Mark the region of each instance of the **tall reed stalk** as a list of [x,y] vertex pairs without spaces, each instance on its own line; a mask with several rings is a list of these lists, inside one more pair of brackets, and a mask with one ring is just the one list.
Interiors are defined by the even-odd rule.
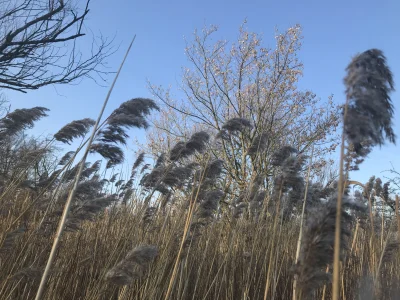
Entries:
[[109,90],[97,119],[94,126],[85,151],[81,160],[79,168],[74,180],[73,186],[70,192],[64,207],[63,213],[60,220],[54,240],[50,254],[43,274],[41,278],[40,284],[36,295],[35,300],[40,300],[44,291],[44,290],[51,266],[55,257],[56,251],[61,238],[62,233],[64,229],[71,203],[75,195],[78,186],[79,180],[93,141],[98,127],[111,94],[117,80],[127,57],[129,53],[133,43],[137,35],[135,35],[130,44]]

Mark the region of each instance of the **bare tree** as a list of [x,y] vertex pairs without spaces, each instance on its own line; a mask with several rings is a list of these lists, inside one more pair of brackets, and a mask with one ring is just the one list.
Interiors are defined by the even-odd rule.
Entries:
[[84,9],[80,9],[71,1],[57,0],[0,0],[0,88],[25,92],[43,87],[52,84],[64,84],[71,83],[80,78],[89,77],[96,80],[92,74],[96,74],[101,80],[104,73],[101,68],[105,58],[111,54],[110,41],[102,37],[92,40],[91,54],[86,57],[79,51],[76,42],[81,37],[85,35],[84,28],[84,23],[89,11],[89,0],[85,4]]
[[[339,123],[339,107],[334,104],[331,98],[324,102],[310,91],[302,91],[296,86],[301,77],[303,66],[298,57],[298,53],[301,47],[301,27],[295,26],[282,33],[276,32],[276,46],[273,50],[263,47],[260,35],[249,32],[242,24],[237,42],[231,45],[226,41],[212,41],[213,34],[217,31],[216,27],[206,28],[199,32],[195,32],[193,41],[187,42],[186,53],[191,67],[184,69],[181,88],[186,99],[179,101],[172,99],[169,90],[150,84],[150,89],[169,112],[154,120],[154,129],[148,132],[148,146],[156,153],[171,146],[171,140],[179,139],[192,133],[194,128],[206,130],[220,136],[219,147],[212,149],[217,157],[223,158],[226,163],[228,174],[239,187],[245,187],[251,177],[259,175],[270,177],[273,171],[270,161],[272,154],[285,144],[296,148],[299,154],[309,154],[313,144],[315,146],[313,171],[322,170],[327,163],[326,154],[334,151],[337,144],[335,130]],[[246,120],[250,122],[251,127],[244,124],[243,130],[229,130],[230,126],[236,127]]]

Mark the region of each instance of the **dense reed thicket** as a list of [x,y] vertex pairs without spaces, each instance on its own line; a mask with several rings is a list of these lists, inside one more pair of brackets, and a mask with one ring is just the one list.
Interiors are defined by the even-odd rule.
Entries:
[[[381,51],[373,49],[356,56],[347,69],[346,85],[347,101],[344,106],[343,154],[340,177],[324,178],[311,175],[313,152],[307,156],[294,145],[282,144],[268,157],[263,151],[271,138],[264,132],[254,133],[252,120],[240,117],[229,118],[217,131],[198,131],[167,149],[152,161],[145,153],[139,153],[130,174],[118,174],[115,170],[124,160],[123,148],[131,134],[130,129],[138,130],[149,126],[147,117],[161,109],[152,99],[136,98],[123,103],[97,128],[89,152],[100,154],[104,160],[84,163],[56,255],[41,299],[333,299],[332,270],[338,267],[339,298],[344,299],[399,299],[400,263],[398,234],[400,230],[399,199],[381,179],[372,177],[368,183],[362,184],[348,177],[349,170],[359,166],[374,146],[384,144],[386,138],[395,143],[395,135],[392,128],[393,108],[390,97],[393,86],[392,76]],[[54,160],[54,146],[80,139],[85,145],[88,132],[95,123],[92,119],[72,120],[47,141],[29,140],[21,133],[49,112],[43,107],[11,111],[0,119],[0,299],[34,299],[50,252],[51,246],[64,205],[77,174],[79,165],[76,159],[82,148],[68,152]],[[269,174],[253,172],[232,190],[232,175],[225,159],[216,155],[218,149],[230,142],[230,147],[248,135],[254,136],[243,155],[251,159],[261,154],[268,159]],[[340,239],[339,266],[334,264],[336,228]],[[349,188],[354,185],[360,186],[360,192]],[[340,228],[335,223],[339,215]]]

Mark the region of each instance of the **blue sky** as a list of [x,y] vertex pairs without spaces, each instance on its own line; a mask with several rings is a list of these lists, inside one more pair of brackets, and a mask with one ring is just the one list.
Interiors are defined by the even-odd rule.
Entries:
[[[368,0],[346,1],[252,1],[224,1],[220,0],[190,1],[151,1],[93,0],[91,4],[91,9],[86,26],[96,34],[100,32],[105,36],[114,37],[119,49],[108,61],[109,70],[116,70],[133,35],[137,37],[111,98],[105,114],[109,113],[122,102],[135,97],[152,97],[146,86],[147,78],[153,83],[172,87],[172,91],[177,91],[182,66],[188,65],[184,52],[184,36],[190,39],[194,30],[212,24],[219,26],[219,35],[228,40],[235,40],[238,34],[238,28],[246,17],[248,30],[263,34],[265,45],[273,47],[275,26],[281,31],[298,23],[302,26],[304,39],[302,49],[299,55],[304,64],[304,76],[300,83],[300,88],[310,89],[323,99],[332,94],[338,103],[344,101],[342,80],[345,74],[345,68],[353,55],[371,48],[378,48],[384,51],[395,77],[395,81],[400,90],[400,43],[398,34],[400,27],[400,1],[396,0],[372,1]],[[34,131],[37,135],[54,133],[61,127],[70,121],[86,117],[96,118],[108,89],[99,86],[89,80],[85,80],[78,85],[46,87],[26,94],[6,91],[7,96],[13,108],[44,106],[50,109],[50,116],[40,121]],[[398,149],[394,146],[385,146],[381,150],[376,149],[361,166],[361,171],[353,174],[352,178],[364,182],[372,175],[386,175],[378,173],[391,167],[390,162],[400,171],[400,160],[397,155]],[[399,91],[392,95],[396,110],[395,121],[395,131],[400,139]],[[89,37],[82,40],[80,45],[82,50],[91,45]],[[138,138],[144,137],[138,131]]]

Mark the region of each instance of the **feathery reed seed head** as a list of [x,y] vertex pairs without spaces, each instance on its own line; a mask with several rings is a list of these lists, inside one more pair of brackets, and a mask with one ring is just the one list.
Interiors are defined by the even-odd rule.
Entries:
[[19,237],[24,233],[25,233],[26,229],[25,227],[21,227],[11,232],[7,233],[1,245],[0,249],[0,253],[4,253],[12,250],[17,239]]
[[65,165],[72,157],[74,155],[75,151],[70,151],[66,153],[65,153],[61,159],[60,160],[58,164],[59,165]]
[[105,279],[117,285],[127,285],[132,284],[133,280],[141,278],[147,270],[149,265],[155,258],[158,254],[158,250],[156,246],[150,245],[142,245],[130,251],[125,258],[110,270],[106,274]]
[[[313,291],[330,279],[330,274],[325,272],[326,266],[333,262],[335,231],[336,209],[337,193],[319,207],[315,207],[309,214],[305,229],[299,261],[296,267],[296,271],[298,278],[299,289],[303,297],[307,297],[311,295]],[[352,201],[345,195],[342,201],[341,235],[342,257],[348,248],[348,240],[354,220],[354,215],[350,212],[365,212],[367,208],[363,205]]]
[[185,158],[196,153],[203,153],[209,140],[209,134],[203,131],[199,131],[201,132],[194,133],[191,137],[188,142],[179,141],[174,147],[170,150],[169,157],[171,161],[176,161],[180,159]]
[[255,137],[252,142],[250,146],[247,151],[248,155],[253,156],[254,156],[258,153],[261,153],[265,151],[268,145],[268,133],[264,132]]
[[223,124],[222,129],[227,131],[230,132],[241,132],[248,128],[251,129],[252,127],[251,122],[248,120],[244,118],[233,118],[228,120]]
[[383,146],[385,139],[382,132],[391,143],[395,143],[396,139],[392,126],[393,110],[393,106],[389,95],[394,89],[393,76],[386,62],[386,58],[381,50],[376,49],[372,49],[355,56],[346,69],[347,74],[344,80],[348,101],[347,116],[344,122],[344,130],[349,143],[353,144],[355,152],[360,156],[365,157],[372,149],[364,149],[362,143],[369,140],[371,148],[376,145]]
[[37,121],[43,117],[47,116],[46,112],[50,110],[43,107],[35,107],[28,109],[17,109],[9,113],[4,117],[0,121],[0,141],[4,139],[5,137],[14,135],[25,129],[34,127],[34,122]]
[[272,166],[281,166],[286,159],[290,157],[290,155],[298,153],[296,152],[298,151],[294,148],[290,146],[284,146],[277,151],[273,153],[271,161]]
[[137,157],[132,167],[132,168],[131,172],[134,173],[139,166],[144,162],[144,158],[145,154],[144,152],[141,152]]
[[82,137],[83,138],[87,133],[92,126],[94,126],[95,122],[95,121],[89,118],[84,118],[84,119],[72,121],[73,122],[69,123],[60,129],[54,136],[54,138],[58,141],[69,144],[73,141],[74,138]]
[[124,154],[122,150],[119,147],[112,145],[104,143],[93,143],[90,148],[90,152],[93,153],[95,152],[99,154],[105,158],[109,160],[107,164],[107,168],[110,168],[123,162],[124,158]]

